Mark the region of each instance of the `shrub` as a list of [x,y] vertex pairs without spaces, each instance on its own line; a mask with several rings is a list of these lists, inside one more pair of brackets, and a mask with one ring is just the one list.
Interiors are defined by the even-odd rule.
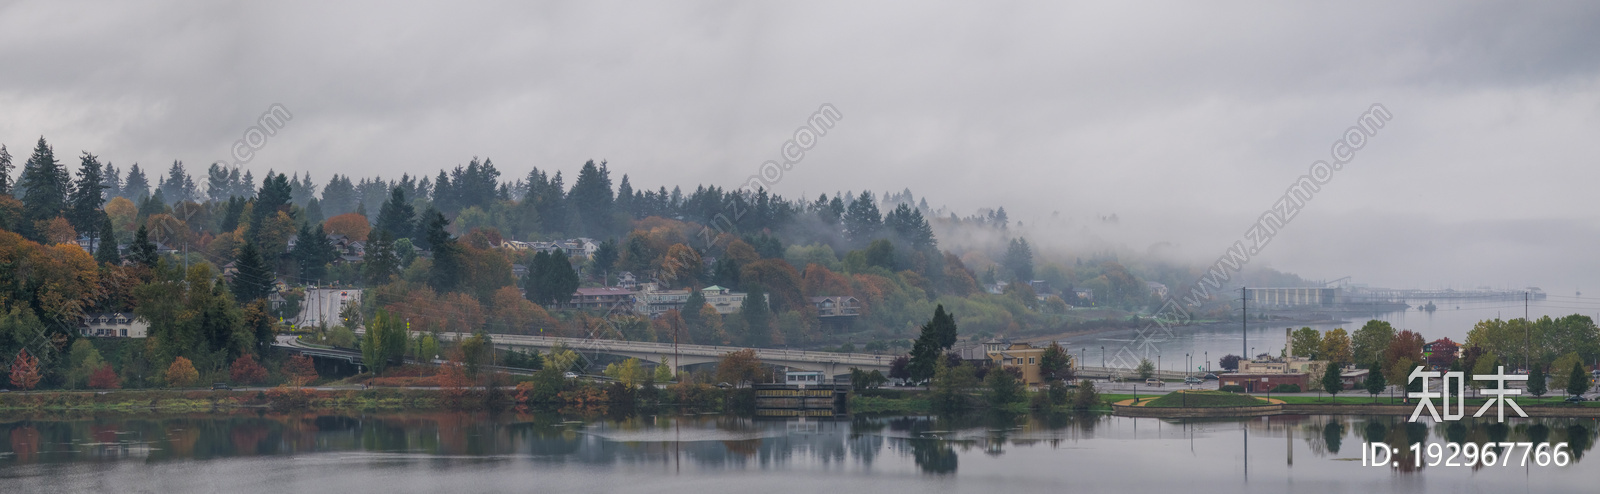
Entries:
[[1225,385],[1219,387],[1219,391],[1229,392],[1236,393],[1243,393],[1245,390],[1243,386],[1239,385]]
[[1272,388],[1272,392],[1279,393],[1296,393],[1301,392],[1301,387],[1297,384],[1281,384]]
[[1100,400],[1099,396],[1092,382],[1088,380],[1081,380],[1073,397],[1073,408],[1080,410],[1088,410],[1098,405]]
[[88,385],[92,388],[97,389],[116,389],[120,388],[120,379],[109,364],[104,364],[93,372],[88,381]]

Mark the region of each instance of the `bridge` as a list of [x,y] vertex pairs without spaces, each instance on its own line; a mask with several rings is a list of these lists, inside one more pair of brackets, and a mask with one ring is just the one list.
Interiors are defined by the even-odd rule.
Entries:
[[[883,355],[704,345],[682,344],[676,346],[677,363],[673,363],[674,347],[671,343],[632,342],[619,340],[499,334],[489,334],[494,346],[500,350],[538,350],[545,352],[558,345],[580,353],[598,353],[658,362],[664,360],[678,367],[718,362],[727,353],[749,349],[764,363],[800,370],[820,371],[835,376],[846,373],[853,367],[866,371],[877,370],[887,375],[893,355]],[[361,354],[357,351],[326,348],[304,344],[289,335],[279,336],[276,346],[301,354],[332,360],[340,360],[356,365],[361,365]],[[441,340],[452,341],[462,336],[456,333],[440,333]]]
[[[799,370],[822,371],[833,377],[847,372],[853,367],[866,371],[877,370],[887,375],[893,355],[823,352],[795,350],[687,344],[676,345],[677,362],[673,363],[675,352],[673,344],[602,339],[500,334],[489,334],[494,346],[502,350],[538,350],[546,352],[558,345],[580,353],[598,353],[658,362],[664,359],[676,367],[717,362],[727,353],[743,350],[754,350],[757,358],[764,364],[782,366]],[[456,333],[440,333],[441,339],[452,340],[462,336]]]

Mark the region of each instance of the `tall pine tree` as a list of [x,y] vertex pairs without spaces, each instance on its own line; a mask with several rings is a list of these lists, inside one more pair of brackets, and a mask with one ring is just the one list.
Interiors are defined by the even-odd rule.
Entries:
[[235,267],[237,271],[234,275],[232,289],[237,302],[244,304],[266,297],[271,291],[275,278],[262,256],[260,249],[252,242],[245,242],[236,261]]
[[376,223],[376,229],[380,231],[387,231],[394,239],[405,238],[413,238],[415,234],[415,210],[406,197],[404,190],[399,187],[393,187],[390,196],[382,205]]
[[13,167],[12,156],[8,151],[4,145],[0,145],[0,195],[12,194],[11,172]]
[[459,284],[463,268],[462,254],[459,247],[446,229],[449,223],[439,211],[430,208],[424,215],[426,239],[433,257],[432,266],[429,273],[428,284],[438,293],[453,292]]
[[100,209],[104,203],[102,176],[102,166],[95,155],[84,152],[81,158],[81,164],[78,174],[78,179],[71,192],[66,216],[76,231],[89,234],[92,238],[98,234]]
[[19,187],[22,191],[23,219],[20,230],[35,240],[40,240],[35,229],[35,222],[47,221],[61,215],[65,205],[70,182],[68,174],[54,158],[53,151],[42,136],[36,146],[22,173]]

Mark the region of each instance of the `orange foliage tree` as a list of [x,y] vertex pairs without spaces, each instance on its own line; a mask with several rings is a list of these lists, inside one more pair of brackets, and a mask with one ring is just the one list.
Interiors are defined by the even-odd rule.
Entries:
[[189,359],[180,356],[175,359],[165,372],[165,378],[169,387],[188,387],[193,385],[199,378],[198,373]]
[[68,221],[63,217],[58,216],[49,220],[41,220],[36,223],[36,228],[47,241],[51,244],[59,244],[74,243],[77,238],[77,233]]
[[354,213],[347,213],[332,217],[325,221],[324,226],[325,232],[329,235],[343,235],[355,241],[366,241],[371,228],[369,221],[365,216]]
[[252,354],[246,354],[234,361],[230,368],[230,377],[235,383],[246,384],[258,384],[265,381],[267,377],[267,370],[257,362]]
[[520,291],[515,286],[507,286],[496,291],[492,300],[492,308],[488,320],[488,326],[491,332],[514,334],[541,334],[541,329],[548,334],[555,334],[559,332],[560,322],[548,314],[546,310],[523,297]]
[[318,377],[318,374],[310,357],[299,355],[295,355],[290,357],[285,365],[283,370],[292,385],[297,386],[302,386]]
[[115,372],[110,364],[105,364],[91,374],[88,384],[90,388],[99,389],[116,389],[120,388],[120,379]]
[[770,296],[773,309],[778,312],[797,310],[809,304],[801,291],[801,278],[792,265],[781,259],[763,259],[745,265],[740,274],[740,284],[759,283],[764,287]]
[[13,361],[10,367],[10,382],[14,388],[24,390],[33,389],[38,383],[41,377],[37,359],[30,355],[25,349],[19,351],[18,356]]

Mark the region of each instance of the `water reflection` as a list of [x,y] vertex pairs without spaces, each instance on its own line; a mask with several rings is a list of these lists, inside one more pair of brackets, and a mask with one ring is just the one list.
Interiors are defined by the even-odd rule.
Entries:
[[1159,461],[1200,483],[1234,484],[1264,482],[1307,475],[1383,475],[1352,463],[1362,442],[1385,442],[1399,450],[1397,475],[1419,475],[1430,467],[1413,468],[1408,445],[1419,443],[1569,442],[1574,465],[1582,461],[1594,444],[1598,428],[1594,419],[1533,419],[1506,423],[1471,419],[1440,425],[1405,422],[1402,417],[1282,416],[1249,419],[1172,421],[1112,417],[1101,414],[904,416],[772,420],[728,415],[640,415],[584,418],[554,414],[437,413],[180,415],[156,417],[0,417],[0,475],[48,475],[50,466],[109,466],[134,462],[159,465],[180,461],[237,458],[289,459],[306,455],[337,454],[335,461],[394,466],[423,463],[443,467],[468,461],[521,470],[573,465],[618,472],[713,474],[747,470],[839,472],[853,475],[908,474],[929,479],[958,479],[958,474],[1006,472],[1055,482],[1062,473],[1051,466],[1069,461],[1093,470],[1154,481],[1129,465]]

